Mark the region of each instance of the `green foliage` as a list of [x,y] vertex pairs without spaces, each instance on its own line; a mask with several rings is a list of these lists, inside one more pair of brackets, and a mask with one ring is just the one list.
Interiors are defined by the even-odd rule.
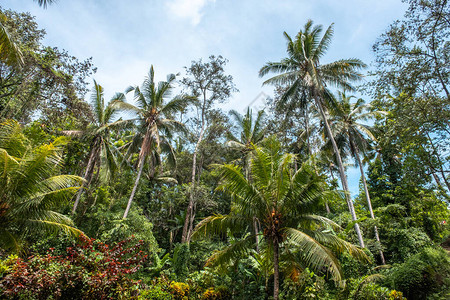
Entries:
[[[158,251],[158,245],[152,233],[153,226],[151,222],[142,214],[142,210],[138,208],[134,208],[130,210],[130,218],[123,220],[121,217],[123,209],[123,206],[116,204],[110,208],[105,205],[99,204],[82,218],[77,220],[77,224],[90,236],[95,237],[104,242],[109,244],[118,242],[131,236],[134,236],[138,239],[143,241],[144,245],[143,249],[150,255],[153,253]],[[111,202],[107,197],[102,201]]]
[[4,259],[0,259],[0,278],[11,271],[14,264],[19,257],[17,255],[13,254],[8,256]]
[[393,266],[387,273],[388,280],[392,287],[403,292],[407,298],[411,300],[420,299],[447,299],[450,295],[450,258],[448,252],[442,249],[428,248],[424,248],[423,250],[407,259],[404,263]]
[[77,176],[60,174],[62,163],[62,153],[67,140],[61,137],[50,143],[32,147],[27,139],[23,134],[21,126],[16,121],[7,121],[0,124],[0,166],[0,180],[2,188],[0,192],[0,246],[7,249],[21,250],[21,245],[31,233],[38,233],[43,232],[50,233],[62,230],[70,234],[79,235],[80,231],[72,226],[72,220],[66,216],[56,211],[69,200],[80,187],[82,179]]
[[138,296],[138,300],[147,300],[145,299],[152,300],[173,300],[174,296],[168,291],[166,291],[166,287],[165,285],[160,283],[161,282],[156,282],[151,286],[147,289],[143,290],[140,291],[140,295]]
[[324,286],[325,279],[316,275],[315,273],[306,268],[298,274],[293,274],[292,278],[287,278],[284,280],[282,292],[280,294],[280,299],[292,300],[309,299],[330,299]]
[[173,270],[178,280],[185,280],[188,274],[189,252],[190,254],[189,245],[185,243],[182,243],[177,245],[174,250],[173,257]]
[[2,48],[0,67],[2,71],[0,77],[0,120],[11,118],[29,123],[33,115],[39,114],[47,125],[64,124],[69,118],[81,125],[87,125],[90,118],[90,111],[87,103],[81,100],[87,90],[86,78],[93,74],[97,70],[93,67],[91,58],[81,62],[75,57],[66,52],[55,47],[48,47],[42,43],[45,36],[45,31],[39,28],[34,18],[28,13],[19,13],[7,10],[0,10],[0,14],[6,18],[1,21],[1,28],[6,30],[10,38],[22,54],[23,61],[20,68],[12,66],[9,62],[3,59],[4,53]]

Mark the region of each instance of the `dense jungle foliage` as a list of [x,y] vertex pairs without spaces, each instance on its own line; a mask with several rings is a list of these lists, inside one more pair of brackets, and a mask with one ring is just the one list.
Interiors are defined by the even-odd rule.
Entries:
[[[130,87],[105,100],[102,84],[93,80],[96,70],[90,58],[82,62],[65,51],[42,43],[45,33],[30,15],[0,8],[0,299],[383,299],[450,299],[450,175],[450,6],[446,0],[405,0],[409,5],[404,18],[393,23],[374,43],[375,67],[367,74],[365,63],[356,58],[327,61],[327,51],[333,36],[333,25],[324,28],[310,20],[296,33],[285,33],[286,56],[261,66],[259,75],[275,90],[263,111],[229,112],[216,108],[238,92],[231,75],[226,73],[227,59],[217,55],[192,61],[181,75],[168,74],[165,81],[155,82],[155,70],[152,65],[142,83],[130,82]],[[349,195],[347,170],[356,165],[361,175],[359,195]],[[37,1],[40,6],[65,4],[52,1]]]

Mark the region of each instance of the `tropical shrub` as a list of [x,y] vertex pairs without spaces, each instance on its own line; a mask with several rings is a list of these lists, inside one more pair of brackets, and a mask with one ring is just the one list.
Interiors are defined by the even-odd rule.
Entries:
[[420,299],[449,299],[450,295],[450,255],[443,249],[426,248],[412,256],[403,263],[395,266],[389,271],[388,280],[392,287],[403,292],[407,298],[411,300]]
[[79,244],[73,247],[68,247],[66,255],[53,256],[53,249],[49,249],[48,253],[43,256],[38,255],[23,259],[17,259],[9,273],[0,280],[1,296],[6,299],[47,299],[51,297],[58,299],[129,299],[137,296],[139,283],[131,279],[128,275],[136,272],[146,257],[141,251],[142,241],[136,241],[132,238],[122,241],[111,248],[106,244],[81,236]]

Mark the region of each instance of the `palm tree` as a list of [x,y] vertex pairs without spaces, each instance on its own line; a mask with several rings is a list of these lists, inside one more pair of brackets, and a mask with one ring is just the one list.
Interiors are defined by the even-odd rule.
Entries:
[[[265,127],[263,127],[262,121],[264,114],[264,110],[258,111],[256,119],[253,123],[253,115],[251,109],[247,107],[247,113],[243,116],[236,111],[231,109],[230,113],[234,118],[241,132],[239,137],[234,136],[231,132],[229,132],[227,145],[240,152],[243,163],[243,168],[246,178],[249,179],[249,173],[251,154],[254,146],[263,141],[265,131]],[[253,225],[256,235],[258,232],[258,224],[255,217]],[[259,251],[259,241],[258,234],[255,237],[257,253]]]
[[[340,147],[340,149],[346,150],[354,159],[360,170],[362,180],[366,198],[371,218],[375,220],[370,197],[363,168],[363,163],[360,155],[364,155],[370,146],[370,142],[376,140],[371,131],[372,127],[363,123],[387,113],[383,111],[373,111],[371,104],[365,104],[364,100],[360,98],[355,103],[351,103],[352,96],[346,96],[345,92],[338,92],[338,97],[334,105],[330,111],[331,118],[330,122],[335,138],[336,142]],[[375,237],[378,243],[380,242],[377,226],[374,226]],[[379,251],[382,264],[386,264],[381,248]]]
[[232,148],[235,149],[241,153],[240,159],[242,159],[245,173],[249,171],[248,170],[249,162],[254,145],[257,145],[263,140],[266,129],[263,126],[262,121],[264,114],[263,110],[258,111],[255,121],[253,121],[253,117],[252,110],[248,107],[246,114],[243,116],[236,111],[232,109],[229,113],[235,120],[240,131],[240,136],[238,137],[229,132],[227,136],[228,140],[227,145]]
[[[313,214],[323,200],[333,194],[332,190],[327,192],[324,182],[316,175],[312,166],[305,163],[295,173],[293,166],[295,155],[282,153],[280,144],[273,136],[265,142],[265,148],[255,147],[250,168],[250,178],[246,179],[241,167],[229,164],[217,166],[221,173],[221,184],[220,189],[232,196],[233,200],[231,211],[228,215],[213,215],[200,222],[195,228],[194,237],[225,234],[229,231],[244,236],[241,240],[214,254],[210,259],[210,263],[219,264],[225,264],[231,260],[244,256],[248,256],[254,245],[255,235],[261,235],[265,245],[271,250],[266,253],[272,253],[274,281],[274,299],[278,299],[279,291],[279,279],[280,257],[289,257],[289,263],[284,264],[291,270],[301,270],[300,263],[317,271],[326,268],[337,282],[341,281],[341,271],[337,260],[332,251],[339,253],[345,251],[361,259],[368,259],[363,250],[337,237],[332,230],[340,227],[329,219]],[[263,233],[244,233],[252,226],[255,215],[263,229]],[[280,256],[283,249],[286,256]]]
[[134,98],[137,103],[137,106],[127,103],[122,100],[115,101],[115,104],[122,109],[133,112],[138,116],[137,120],[139,123],[136,134],[131,143],[128,154],[140,147],[137,165],[138,172],[123,218],[124,220],[127,216],[129,211],[141,177],[145,162],[151,153],[158,156],[161,151],[161,146],[164,145],[167,151],[173,154],[173,150],[168,142],[161,143],[162,136],[171,138],[173,130],[184,131],[184,127],[181,123],[169,118],[176,112],[184,108],[194,100],[190,97],[183,95],[176,96],[165,104],[166,99],[170,97],[173,89],[173,84],[176,78],[174,74],[167,75],[167,81],[160,81],[157,86],[154,81],[154,70],[152,65],[149,72],[141,87],[129,87],[126,92],[134,91]]
[[279,74],[265,81],[264,84],[289,85],[285,95],[294,95],[299,93],[298,90],[305,90],[310,99],[313,99],[324,123],[329,138],[332,143],[334,154],[338,163],[339,170],[343,189],[346,193],[346,199],[353,221],[355,221],[355,230],[361,247],[364,247],[364,243],[357,220],[353,203],[350,196],[348,184],[339,150],[332,134],[326,115],[326,107],[330,92],[327,88],[327,84],[343,88],[350,91],[355,90],[349,82],[359,80],[363,77],[358,70],[367,66],[358,59],[342,59],[326,64],[321,64],[320,60],[330,45],[333,32],[333,25],[330,25],[321,38],[322,28],[320,25],[313,26],[313,22],[310,19],[305,25],[303,30],[299,32],[294,40],[285,32],[284,35],[288,42],[287,47],[288,57],[278,62],[270,62],[261,68],[259,74],[261,77],[271,73],[277,73]]
[[33,233],[52,232],[56,230],[62,230],[72,234],[78,235],[82,232],[73,227],[71,219],[53,210],[70,199],[80,187],[83,179],[77,176],[69,175],[59,175],[64,147],[67,141],[63,138],[58,138],[52,143],[32,148],[30,143],[22,133],[21,126],[15,121],[7,121],[0,124],[0,183],[0,240],[0,248],[21,250],[21,243],[25,237]]
[[128,123],[128,120],[119,120],[113,123],[113,120],[119,111],[115,102],[123,100],[123,94],[118,93],[112,98],[110,103],[105,108],[104,93],[104,89],[94,79],[94,85],[91,97],[91,101],[95,120],[84,131],[65,131],[66,134],[73,135],[81,135],[90,139],[90,148],[89,157],[84,176],[85,180],[82,187],[77,194],[72,211],[73,215],[76,211],[83,191],[90,185],[95,168],[100,169],[100,165],[103,164],[104,179],[108,178],[115,173],[117,166],[117,162],[116,157],[118,152],[110,141],[110,137],[111,129],[115,129]]

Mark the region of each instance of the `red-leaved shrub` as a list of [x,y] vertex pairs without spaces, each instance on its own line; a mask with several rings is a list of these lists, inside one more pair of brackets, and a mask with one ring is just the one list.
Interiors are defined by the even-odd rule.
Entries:
[[110,248],[108,245],[83,236],[76,247],[67,247],[67,255],[53,256],[51,248],[46,256],[32,256],[26,260],[18,259],[10,272],[0,280],[0,286],[1,296],[10,299],[46,299],[50,297],[54,299],[129,299],[137,296],[139,283],[131,279],[128,275],[136,272],[146,258],[141,249],[143,241],[136,241],[132,238],[125,240]]

